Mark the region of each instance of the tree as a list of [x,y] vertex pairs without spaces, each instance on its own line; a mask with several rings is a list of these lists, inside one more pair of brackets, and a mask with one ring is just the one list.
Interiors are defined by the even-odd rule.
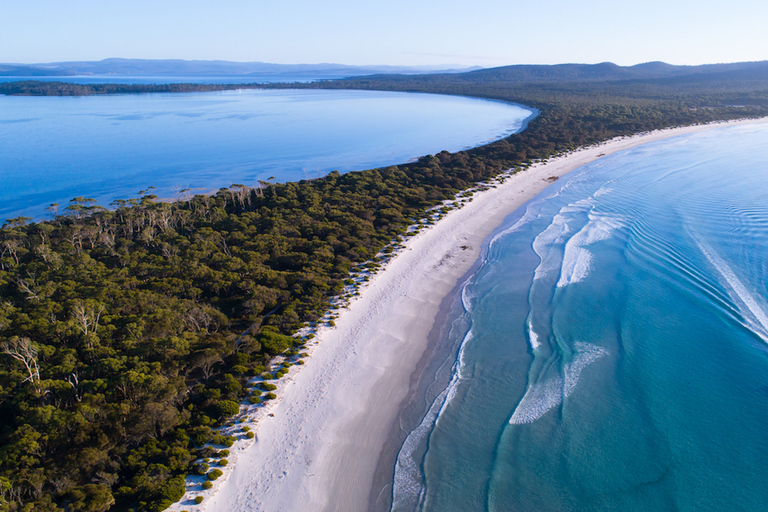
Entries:
[[100,318],[105,309],[104,305],[89,299],[87,300],[79,300],[74,303],[72,307],[72,315],[76,328],[81,331],[83,335],[87,337],[91,333],[96,331],[98,327]]
[[0,350],[14,359],[22,363],[26,370],[27,375],[22,382],[30,381],[35,388],[39,393],[39,388],[37,383],[40,379],[39,368],[37,358],[38,354],[37,350],[32,342],[29,338],[15,336],[9,340],[0,343]]

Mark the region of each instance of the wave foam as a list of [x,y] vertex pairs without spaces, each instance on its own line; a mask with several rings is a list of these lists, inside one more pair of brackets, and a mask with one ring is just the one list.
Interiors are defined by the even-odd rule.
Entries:
[[615,231],[625,226],[622,218],[603,215],[602,216],[590,211],[588,223],[566,243],[562,262],[560,279],[557,284],[558,287],[563,287],[569,284],[581,281],[586,278],[592,268],[593,256],[585,247],[610,238]]
[[535,351],[541,346],[541,342],[539,339],[538,333],[534,330],[531,319],[529,317],[528,322],[528,328],[529,340],[532,350]]
[[453,369],[453,374],[451,380],[444,390],[435,398],[426,414],[420,423],[406,438],[398,454],[395,467],[393,483],[393,499],[390,511],[401,510],[417,510],[423,498],[424,489],[420,464],[416,459],[415,455],[423,440],[429,436],[440,417],[456,394],[459,382],[462,378],[462,371],[465,365],[464,355],[466,345],[474,336],[470,329],[465,336],[459,349],[459,354]]
[[768,342],[768,316],[765,303],[758,295],[751,293],[747,287],[736,275],[733,270],[717,252],[699,236],[688,230],[690,234],[703,254],[722,277],[727,289],[728,294],[734,302],[747,327],[765,341]]
[[572,361],[565,365],[563,374],[531,385],[517,406],[509,421],[510,424],[527,424],[536,421],[550,410],[558,406],[573,393],[581,373],[589,365],[607,355],[607,351],[601,347],[586,343],[576,342],[575,347],[577,354]]
[[584,280],[592,268],[593,257],[590,251],[582,247],[573,247],[567,243],[560,277],[556,287],[563,287],[576,282]]

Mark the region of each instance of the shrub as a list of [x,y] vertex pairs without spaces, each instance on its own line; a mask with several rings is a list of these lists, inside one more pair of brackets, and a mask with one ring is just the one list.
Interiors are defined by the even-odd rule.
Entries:
[[252,429],[249,428],[251,427],[246,426],[242,427],[241,431],[244,432],[248,432]]
[[257,339],[267,353],[274,356],[284,351],[292,346],[294,342],[294,338],[281,334],[277,328],[270,326],[263,326]]
[[252,432],[248,432],[246,435],[246,438],[251,439],[253,439],[255,436],[256,435]]
[[198,457],[203,459],[203,462],[208,462],[210,458],[218,456],[218,451],[211,447],[207,446],[201,449],[198,453]]
[[229,447],[233,445],[235,438],[231,436],[227,436],[219,434],[214,435],[210,442],[216,445],[223,445]]
[[262,392],[260,389],[254,388],[252,391],[252,395],[255,396],[261,396]]
[[253,396],[248,398],[248,400],[250,404],[255,405],[262,403],[262,399],[257,396]]
[[207,480],[202,483],[202,488],[205,490],[212,488],[213,485],[211,481]]
[[208,464],[204,463],[202,463],[195,466],[195,473],[202,476],[203,475],[207,472],[209,468]]
[[263,389],[267,391],[273,391],[277,389],[277,386],[273,384],[269,383],[261,383],[260,386]]
[[233,416],[239,412],[239,403],[229,400],[221,400],[212,406],[211,410],[216,416],[220,418]]
[[208,473],[207,476],[208,480],[214,481],[223,475],[222,471],[218,469],[214,469]]
[[228,460],[226,459],[221,459],[218,463],[219,466],[227,466],[228,464]]
[[265,398],[271,400],[276,398],[276,394],[271,392],[265,395]]
[[219,455],[222,457],[226,457],[230,455],[230,451],[226,449],[219,451]]
[[201,496],[197,496],[196,498],[195,496],[194,502],[195,504],[199,504],[203,502],[203,497]]

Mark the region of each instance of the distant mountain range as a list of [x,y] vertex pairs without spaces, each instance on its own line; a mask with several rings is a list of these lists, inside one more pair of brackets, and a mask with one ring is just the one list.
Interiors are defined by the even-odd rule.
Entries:
[[22,76],[26,77],[106,75],[140,77],[242,77],[243,82],[258,81],[259,76],[282,77],[288,82],[297,77],[328,78],[346,77],[351,80],[367,77],[397,81],[409,80],[422,81],[444,80],[455,83],[476,82],[522,85],[601,82],[617,84],[635,82],[676,85],[706,83],[712,85],[720,83],[758,83],[762,87],[764,81],[768,81],[768,61],[682,66],[672,65],[661,62],[652,62],[629,66],[620,66],[612,63],[541,65],[515,65],[492,68],[470,67],[472,68],[429,66],[417,67],[395,66],[349,66],[337,64],[300,64],[292,65],[251,62],[164,60],[122,59],[106,59],[101,61],[64,62],[41,64],[0,64],[0,76]]
[[296,76],[359,76],[377,74],[457,73],[481,69],[480,67],[444,66],[350,66],[338,64],[275,64],[259,62],[243,62],[191,60],[156,60],[111,58],[99,61],[79,61],[36,64],[0,64],[0,76],[71,76],[94,75],[143,76],[224,76],[241,75],[245,78],[251,75]]
[[629,66],[620,66],[609,62],[596,64],[525,65],[515,65],[477,70],[462,74],[462,77],[477,79],[485,77],[508,83],[530,83],[567,82],[669,79],[686,77],[693,78],[706,75],[709,80],[716,75],[722,75],[731,78],[768,78],[768,61],[738,63],[685,66],[672,65],[661,62],[652,62]]

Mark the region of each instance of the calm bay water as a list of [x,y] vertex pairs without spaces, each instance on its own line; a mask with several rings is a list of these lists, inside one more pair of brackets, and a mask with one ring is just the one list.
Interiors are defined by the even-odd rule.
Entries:
[[443,333],[455,340],[457,362],[441,386],[431,386],[431,408],[404,443],[396,464],[393,511],[751,511],[768,509],[765,469],[768,461],[768,125],[751,125],[719,129],[660,141],[602,159],[570,174],[509,219],[490,242],[481,267],[469,280]]
[[0,191],[0,220],[22,215],[41,217],[50,203],[59,203],[62,208],[75,196],[93,197],[106,207],[112,200],[133,198],[141,190],[153,185],[159,198],[175,199],[179,190],[203,193],[236,183],[255,186],[273,176],[279,182],[316,178],[334,170],[344,172],[397,164],[444,150],[457,151],[502,138],[520,130],[532,112],[512,104],[451,96],[363,91],[248,90],[182,94],[156,94],[73,97],[0,97],[0,179],[5,186]]

